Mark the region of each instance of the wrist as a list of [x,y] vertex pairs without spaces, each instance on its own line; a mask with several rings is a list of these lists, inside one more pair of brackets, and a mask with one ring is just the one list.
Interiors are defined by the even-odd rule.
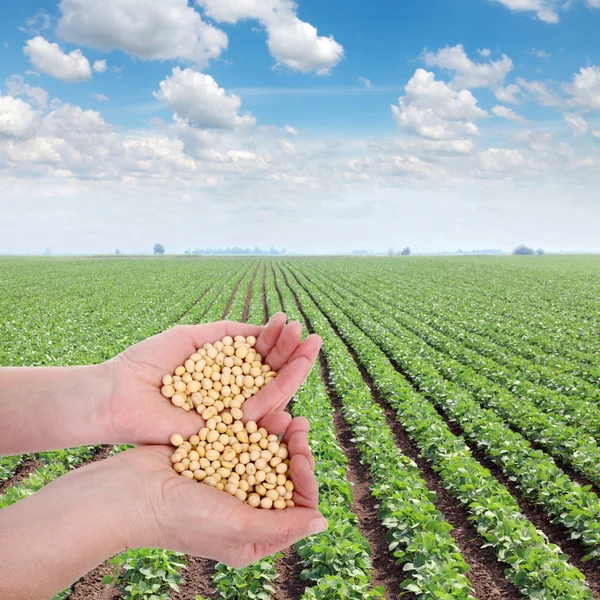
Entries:
[[89,391],[89,395],[83,407],[84,413],[80,413],[80,421],[88,439],[93,441],[83,442],[87,444],[91,443],[102,444],[122,442],[114,431],[111,407],[111,401],[113,393],[114,381],[109,362],[82,367],[82,373]]

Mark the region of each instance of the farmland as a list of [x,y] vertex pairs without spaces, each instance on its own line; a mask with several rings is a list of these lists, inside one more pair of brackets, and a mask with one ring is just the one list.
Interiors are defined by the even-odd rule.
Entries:
[[[537,256],[533,257],[379,258],[178,258],[0,259],[0,365],[71,365],[102,362],[136,342],[176,324],[206,323],[224,318],[260,324],[281,309],[325,340],[321,357],[288,409],[311,420],[310,442],[320,486],[320,508],[331,524],[327,532],[305,539],[290,550],[238,571],[210,561],[160,550],[131,550],[102,565],[62,593],[60,598],[193,599],[368,599],[383,598],[430,599],[600,599],[600,257]],[[127,448],[95,446],[0,459],[0,508],[18,501],[64,473]]]

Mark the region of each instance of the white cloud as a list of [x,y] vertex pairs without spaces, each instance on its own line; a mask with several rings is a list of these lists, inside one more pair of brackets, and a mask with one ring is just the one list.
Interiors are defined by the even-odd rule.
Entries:
[[477,51],[482,57],[486,58],[490,57],[492,53],[490,49],[485,48],[483,49],[478,49]]
[[267,25],[268,35],[268,46],[271,53],[279,65],[283,65],[293,70],[305,73],[314,72],[319,75],[328,74],[332,68],[340,62],[344,54],[343,47],[331,37],[319,36],[316,28],[310,24],[302,21],[295,16],[290,21]]
[[18,98],[11,96],[4,96],[0,95],[0,140],[2,136],[17,137],[26,137],[30,132],[37,118],[37,114],[28,103]]
[[499,101],[506,103],[514,104],[518,104],[519,100],[518,96],[523,93],[519,86],[512,84],[505,87],[500,87],[494,90],[494,94]]
[[109,98],[105,95],[101,93],[94,93],[92,95],[96,101],[100,102],[104,102],[109,101]]
[[250,114],[240,116],[238,112],[241,104],[240,98],[234,94],[227,94],[212,77],[189,68],[182,71],[179,67],[174,67],[171,76],[160,82],[160,91],[154,93],[156,98],[167,103],[175,113],[177,118],[183,119],[197,127],[204,128],[230,129],[252,127],[256,124],[256,119]]
[[513,68],[513,61],[504,54],[499,60],[480,63],[476,63],[468,58],[463,46],[460,44],[453,47],[447,46],[436,53],[428,52],[423,53],[423,59],[426,65],[430,67],[434,66],[454,72],[453,82],[455,86],[468,89],[482,87],[487,87],[493,89],[501,87],[508,74]]
[[488,116],[486,112],[477,106],[477,100],[469,90],[456,90],[450,85],[444,82],[436,80],[434,74],[423,69],[418,69],[405,87],[406,95],[399,99],[399,106],[392,105],[392,112],[398,124],[408,130],[412,131],[425,138],[435,140],[450,140],[479,134],[479,130],[473,121]]
[[600,130],[596,129],[594,130],[592,130],[591,134],[596,140],[600,141]]
[[523,169],[528,164],[521,152],[517,150],[512,150],[497,148],[491,148],[480,153],[478,157],[480,168],[485,171],[510,171]]
[[538,155],[545,157],[555,157],[560,159],[561,165],[564,164],[564,160],[573,156],[575,152],[574,148],[569,144],[565,142],[555,142],[554,132],[546,131],[539,131],[528,129],[515,133],[512,137],[513,140],[522,144]]
[[107,68],[106,60],[96,60],[93,65],[93,70],[96,72],[104,72],[108,69]]
[[49,42],[40,35],[27,41],[23,51],[30,59],[34,67],[40,71],[63,81],[72,83],[84,81],[91,77],[91,71],[89,62],[79,49],[73,51],[68,54],[64,53],[58,44]]
[[574,76],[572,83],[564,86],[565,89],[571,96],[569,104],[583,107],[592,110],[600,110],[600,67],[594,66],[580,68],[579,73]]
[[537,58],[544,59],[549,58],[549,53],[543,50],[537,49],[538,48],[533,48],[529,53],[537,57]]
[[526,119],[509,108],[504,106],[494,106],[491,110],[493,114],[498,117],[513,121],[519,123],[525,123]]
[[372,87],[372,82],[368,79],[363,77],[359,77],[358,79],[360,83],[366,87],[367,89],[371,89]]
[[284,129],[287,134],[291,136],[297,136],[298,134],[298,130],[291,126],[287,125]]
[[20,31],[31,34],[38,35],[42,32],[50,29],[52,25],[52,19],[42,8],[32,17],[27,18],[25,22],[26,22],[27,27],[19,27]]
[[588,129],[588,125],[584,118],[579,115],[571,113],[565,113],[564,118],[565,122],[572,128],[573,132],[576,136],[585,134]]
[[547,85],[540,81],[529,81],[522,78],[517,78],[517,82],[519,85],[531,98],[544,107],[557,107],[562,106],[563,102],[556,93],[549,89]]
[[282,153],[287,156],[296,156],[296,148],[292,143],[285,139],[280,139],[276,142],[279,148]]
[[507,7],[511,10],[517,12],[532,12],[536,13],[536,17],[540,20],[547,23],[558,23],[559,17],[557,10],[557,2],[554,0],[496,0]]
[[[496,0],[515,12],[533,12],[538,19],[546,23],[554,24],[559,22],[559,11],[568,9],[574,4],[572,0],[565,1],[563,0]],[[585,3],[588,8],[600,8],[600,0],[585,0]]]
[[187,0],[126,0],[61,0],[59,6],[61,15],[56,31],[63,39],[105,51],[117,49],[146,60],[182,59],[203,67],[212,59],[218,58],[227,47],[228,39],[224,32],[204,22],[199,13],[189,6]]
[[49,96],[47,91],[39,87],[33,87],[26,83],[21,75],[12,75],[5,81],[7,88],[8,94],[12,96],[24,96],[33,99],[39,107],[45,107]]
[[278,66],[284,66],[292,70],[304,73],[315,72],[320,75],[328,74],[342,59],[344,55],[343,47],[331,36],[320,36],[317,29],[312,25],[299,19],[296,14],[297,6],[290,0],[196,0],[202,6],[209,17],[221,22],[236,23],[242,20],[258,20],[267,31],[267,45]]

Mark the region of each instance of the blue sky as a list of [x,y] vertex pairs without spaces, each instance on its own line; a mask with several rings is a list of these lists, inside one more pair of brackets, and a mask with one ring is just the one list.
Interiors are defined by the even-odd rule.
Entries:
[[[131,251],[142,250],[159,234],[174,252],[195,245],[220,245],[213,228],[201,237],[189,222],[179,234],[160,230],[176,211],[207,217],[211,225],[233,223],[241,226],[240,243],[287,246],[300,251],[335,251],[368,246],[376,250],[407,243],[423,251],[530,243],[555,248],[598,249],[600,154],[600,2],[596,0],[424,0],[413,3],[382,1],[376,3],[273,0],[172,0],[170,21],[162,15],[159,0],[25,0],[3,6],[0,33],[0,207],[20,203],[31,227],[43,232],[40,244],[66,252],[103,251],[114,245],[127,247],[121,217],[139,224],[130,239]],[[10,216],[2,216],[0,252],[39,251]],[[127,20],[126,5],[135,5],[139,19]],[[423,224],[418,231],[406,221]],[[79,234],[83,222],[89,235]]]

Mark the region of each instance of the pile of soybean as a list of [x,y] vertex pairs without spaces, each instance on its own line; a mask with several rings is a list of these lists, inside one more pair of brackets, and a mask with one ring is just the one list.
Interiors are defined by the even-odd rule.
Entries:
[[174,470],[182,476],[217,488],[256,508],[271,509],[283,509],[294,506],[293,497],[294,486],[288,475],[290,461],[287,445],[251,420],[243,424],[243,404],[278,375],[268,364],[263,364],[261,355],[255,351],[256,337],[227,336],[213,344],[206,344],[175,370],[173,375],[164,375],[161,393],[175,405],[187,411],[195,410],[206,420],[206,426],[186,441],[180,434],[173,434],[169,440],[176,449],[171,458]]

